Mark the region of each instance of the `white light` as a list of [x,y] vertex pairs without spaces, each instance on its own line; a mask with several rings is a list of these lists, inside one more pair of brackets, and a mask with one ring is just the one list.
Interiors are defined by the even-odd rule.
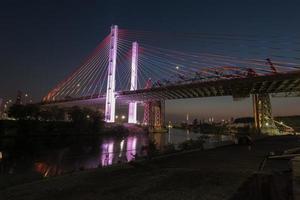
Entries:
[[179,68],[179,66],[176,66],[177,71]]
[[116,101],[115,92],[115,84],[116,80],[115,78],[117,54],[117,50],[118,32],[118,27],[114,25],[111,29],[111,40],[109,54],[108,72],[107,85],[106,97],[105,112],[105,121],[111,123],[115,122],[115,105]]
[[28,97],[28,94],[25,94],[25,97]]
[[123,116],[120,118],[125,119],[126,118],[125,115],[121,115]]
[[80,87],[80,84],[77,84],[77,87]]
[[86,118],[89,119],[90,119],[90,115],[87,115]]
[[[138,44],[139,43],[135,42],[132,45],[132,51],[131,76],[131,86],[130,90],[136,90],[137,88],[137,76],[138,58]],[[128,123],[137,123],[137,102],[131,102],[129,103],[128,118]]]
[[268,122],[264,125],[269,126],[269,123]]
[[118,115],[116,115],[115,118],[118,119]]

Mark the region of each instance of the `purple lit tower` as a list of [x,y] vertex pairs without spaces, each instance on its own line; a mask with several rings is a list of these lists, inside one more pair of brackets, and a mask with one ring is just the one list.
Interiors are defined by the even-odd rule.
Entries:
[[115,105],[116,101],[115,92],[115,85],[116,63],[117,53],[118,33],[118,25],[117,27],[116,25],[111,27],[110,41],[109,56],[108,76],[107,83],[106,101],[105,110],[105,121],[111,123],[115,122]]
[[[132,45],[132,55],[131,72],[131,85],[130,90],[137,90],[137,76],[138,58],[138,44],[137,42],[133,42]],[[130,102],[129,104],[128,119],[128,123],[137,123],[137,102]]]

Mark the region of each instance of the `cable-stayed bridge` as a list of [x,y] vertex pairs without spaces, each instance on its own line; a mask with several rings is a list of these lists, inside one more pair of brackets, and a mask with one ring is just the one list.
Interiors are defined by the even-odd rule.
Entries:
[[128,117],[128,123],[137,123],[137,103],[144,103],[144,124],[158,128],[162,127],[164,123],[164,100],[218,96],[231,96],[235,99],[253,97],[253,110],[256,128],[262,132],[276,134],[277,130],[273,120],[269,94],[300,92],[300,67],[297,63],[299,50],[297,48],[298,43],[294,44],[288,48],[282,49],[273,44],[261,44],[256,36],[219,35],[187,33],[157,33],[149,31],[141,31],[121,29],[112,25],[110,34],[106,37],[74,72],[50,91],[43,99],[43,104],[62,104],[70,102],[76,103],[93,101],[91,102],[105,105],[105,121],[110,122],[115,122],[115,106],[117,101],[129,104]]

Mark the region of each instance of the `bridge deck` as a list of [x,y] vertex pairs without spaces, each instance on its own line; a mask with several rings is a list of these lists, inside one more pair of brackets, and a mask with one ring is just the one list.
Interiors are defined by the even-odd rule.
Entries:
[[[132,91],[120,91],[116,92],[116,96],[121,102],[134,101],[163,100],[208,97],[217,96],[232,96],[235,98],[240,98],[247,97],[251,94],[267,93],[300,92],[300,71],[293,72],[269,75],[244,78],[227,79],[204,82],[198,81],[190,82],[174,85],[169,85],[158,87],[154,87],[147,89],[143,89]],[[91,96],[46,102],[42,102],[45,104],[60,104],[80,102],[84,102],[88,104],[99,104],[99,102],[105,103],[105,95],[94,94],[96,95]]]
[[221,80],[206,82],[193,82],[184,84],[164,86],[155,88],[145,89],[133,91],[128,91],[118,92],[118,98],[122,100],[134,100],[138,101],[153,100],[161,100],[191,98],[218,96],[248,97],[250,94],[267,93],[278,93],[285,92],[300,91],[300,71],[287,73],[253,77],[245,78],[239,78],[228,80]]

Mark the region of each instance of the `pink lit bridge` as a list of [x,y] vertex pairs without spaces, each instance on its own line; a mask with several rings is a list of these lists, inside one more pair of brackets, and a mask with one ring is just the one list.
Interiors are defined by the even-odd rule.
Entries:
[[[259,44],[259,38],[252,36],[239,36],[235,35],[182,33],[159,33],[148,31],[141,31],[121,29],[112,25],[110,34],[104,39],[75,71],[51,90],[42,100],[43,104],[50,105],[58,105],[101,104],[105,105],[105,122],[110,123],[115,122],[116,100],[128,105],[128,123],[137,123],[137,104],[144,104],[144,113],[143,124],[158,129],[164,127],[164,104],[165,100],[221,96],[232,96],[234,100],[251,97],[253,101],[253,113],[257,130],[263,133],[272,134],[279,134],[273,119],[269,94],[287,96],[294,95],[298,96],[300,92],[300,67],[297,63],[298,58],[292,54],[300,50],[292,48],[280,49],[274,44]],[[281,53],[289,50],[293,52],[287,52],[283,57]]]

